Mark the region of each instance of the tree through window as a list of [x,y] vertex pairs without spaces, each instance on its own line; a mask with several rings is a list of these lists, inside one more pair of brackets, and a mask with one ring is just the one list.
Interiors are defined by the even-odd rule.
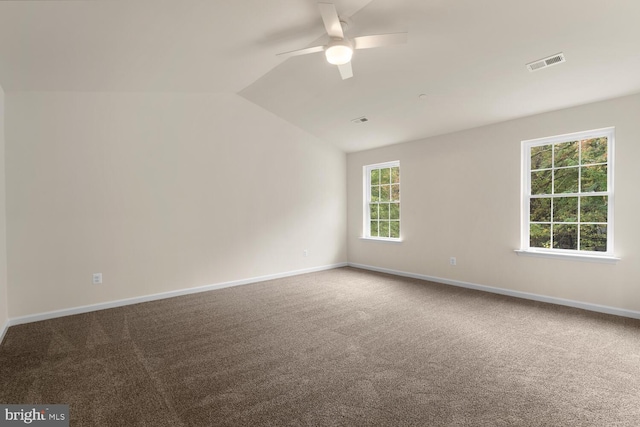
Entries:
[[609,253],[613,252],[612,239],[612,199],[613,195],[611,154],[613,149],[614,129],[610,128],[601,130],[567,135],[523,142],[523,181],[524,185],[523,216],[523,250],[550,251],[550,252],[575,251],[589,253]]
[[365,198],[366,202],[364,220],[365,237],[394,240],[400,239],[400,165],[398,161],[365,166]]

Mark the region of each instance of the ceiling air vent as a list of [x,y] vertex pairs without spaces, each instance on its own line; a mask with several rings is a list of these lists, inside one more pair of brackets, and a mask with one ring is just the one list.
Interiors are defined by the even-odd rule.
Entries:
[[369,119],[367,117],[363,116],[361,117],[350,120],[354,123],[364,123],[369,121]]
[[526,64],[528,70],[532,72],[555,65],[562,63],[566,61],[565,57],[563,53],[559,53],[549,57]]

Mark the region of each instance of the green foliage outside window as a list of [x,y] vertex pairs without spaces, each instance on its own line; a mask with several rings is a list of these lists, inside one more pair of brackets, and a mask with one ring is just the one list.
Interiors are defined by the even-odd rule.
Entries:
[[370,178],[369,182],[370,186],[369,214],[370,226],[369,231],[371,237],[392,238],[400,238],[400,168],[396,166],[394,167],[383,167],[370,170]]
[[600,137],[577,141],[570,141],[530,147],[530,180],[529,243],[530,247],[605,252],[607,248],[608,198],[606,194],[608,190],[608,137]]

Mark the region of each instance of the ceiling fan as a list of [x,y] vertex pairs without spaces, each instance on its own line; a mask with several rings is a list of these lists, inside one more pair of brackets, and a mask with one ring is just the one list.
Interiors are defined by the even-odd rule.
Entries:
[[321,2],[318,5],[325,28],[330,40],[328,44],[291,51],[278,54],[278,56],[283,56],[288,57],[309,54],[324,51],[327,61],[331,64],[337,65],[342,79],[347,79],[353,77],[353,73],[351,64],[351,60],[354,50],[372,48],[406,43],[408,36],[407,32],[364,36],[356,37],[352,39],[347,38],[344,33],[346,25],[339,17],[334,4]]

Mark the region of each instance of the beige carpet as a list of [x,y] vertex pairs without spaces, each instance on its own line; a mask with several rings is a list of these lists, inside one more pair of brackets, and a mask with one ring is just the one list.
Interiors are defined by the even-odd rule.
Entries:
[[348,268],[339,269],[11,327],[0,349],[0,403],[70,403],[72,426],[285,426],[289,425],[328,426],[640,426],[640,321],[616,317]]

